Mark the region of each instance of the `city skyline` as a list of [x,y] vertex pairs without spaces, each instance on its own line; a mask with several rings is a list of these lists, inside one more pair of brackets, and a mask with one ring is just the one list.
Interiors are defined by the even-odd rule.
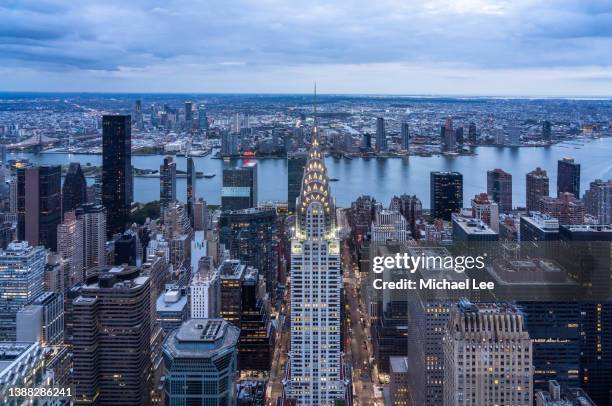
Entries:
[[356,5],[350,2],[319,3],[298,7],[279,2],[193,5],[179,2],[150,3],[146,2],[117,3],[51,1],[0,6],[0,16],[7,22],[0,40],[3,66],[1,70],[0,89],[7,91],[79,91],[188,92],[307,93],[316,79],[329,93],[562,96],[609,96],[612,92],[612,60],[607,50],[610,46],[610,4],[600,1],[586,4],[557,0],[544,3],[535,1],[510,2],[503,0],[437,0],[407,3],[388,2]]

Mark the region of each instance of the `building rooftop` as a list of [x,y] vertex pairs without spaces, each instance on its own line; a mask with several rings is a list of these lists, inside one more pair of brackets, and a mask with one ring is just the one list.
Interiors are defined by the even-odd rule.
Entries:
[[180,312],[184,309],[187,304],[187,295],[183,295],[179,289],[169,289],[161,295],[158,298],[156,302],[156,312]]
[[453,218],[454,223],[462,229],[466,234],[475,235],[497,235],[497,233],[493,230],[485,223],[479,220],[454,215]]
[[389,358],[391,371],[393,373],[407,373],[408,371],[408,359],[407,357],[397,356],[392,356]]
[[240,333],[239,329],[223,319],[191,319],[184,322],[179,329],[173,331],[168,337],[164,345],[164,350],[175,357],[195,357],[199,358],[212,357],[226,350],[233,349],[236,347]]

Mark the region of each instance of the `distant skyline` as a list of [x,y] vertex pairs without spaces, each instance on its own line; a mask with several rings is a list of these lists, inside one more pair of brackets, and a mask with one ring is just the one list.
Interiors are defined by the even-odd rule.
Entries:
[[39,0],[9,1],[0,6],[0,91],[181,93],[309,93],[315,80],[324,94],[342,94],[502,96],[579,96],[612,97],[612,2],[605,0],[582,1],[576,0],[433,0],[413,1],[387,0],[368,2],[343,0],[290,4],[281,0],[224,2],[216,0],[198,1],[173,0],[95,1]]

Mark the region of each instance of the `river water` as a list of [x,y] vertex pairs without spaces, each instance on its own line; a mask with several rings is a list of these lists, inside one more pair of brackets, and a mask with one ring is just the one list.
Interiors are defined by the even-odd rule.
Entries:
[[[597,178],[612,179],[612,137],[592,140],[578,140],[545,147],[502,148],[494,147],[474,147],[475,155],[450,157],[443,156],[398,158],[362,159],[326,158],[329,176],[340,180],[331,183],[331,190],[339,207],[347,207],[360,195],[368,194],[387,205],[393,195],[405,194],[416,194],[422,201],[425,208],[429,207],[429,172],[434,171],[458,171],[464,175],[464,205],[469,207],[469,201],[475,194],[486,191],[486,170],[501,168],[513,175],[513,203],[516,207],[525,205],[525,174],[538,166],[548,171],[551,195],[556,189],[556,174],[557,160],[563,157],[574,157],[581,165],[581,194],[588,188],[589,182]],[[285,159],[262,159],[258,161],[258,197],[260,201],[268,200],[287,201],[287,165]],[[197,171],[217,174],[213,179],[201,178],[197,180],[197,195],[212,204],[219,204],[223,168],[242,164],[240,160],[226,162],[209,156],[194,158]],[[20,153],[7,155],[9,159],[18,157],[27,158],[30,162],[42,164],[66,164],[70,162],[79,162],[83,165],[101,165],[102,159],[101,155],[57,153]],[[140,203],[159,199],[159,178],[135,177],[134,199]],[[159,169],[164,155],[132,156],[132,166],[142,169]],[[177,197],[184,202],[186,193],[186,178],[177,178]],[[186,157],[176,157],[177,169],[186,170]]]

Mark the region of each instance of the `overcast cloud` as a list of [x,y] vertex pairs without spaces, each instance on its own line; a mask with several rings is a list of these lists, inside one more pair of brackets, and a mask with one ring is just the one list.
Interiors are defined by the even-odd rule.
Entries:
[[394,0],[360,1],[337,0],[300,2],[285,0],[234,1],[134,0],[77,1],[43,0],[9,1],[0,3],[0,86],[1,90],[170,92],[309,92],[315,79],[324,93],[468,94],[549,95],[589,95],[612,96],[612,0],[512,0]]

